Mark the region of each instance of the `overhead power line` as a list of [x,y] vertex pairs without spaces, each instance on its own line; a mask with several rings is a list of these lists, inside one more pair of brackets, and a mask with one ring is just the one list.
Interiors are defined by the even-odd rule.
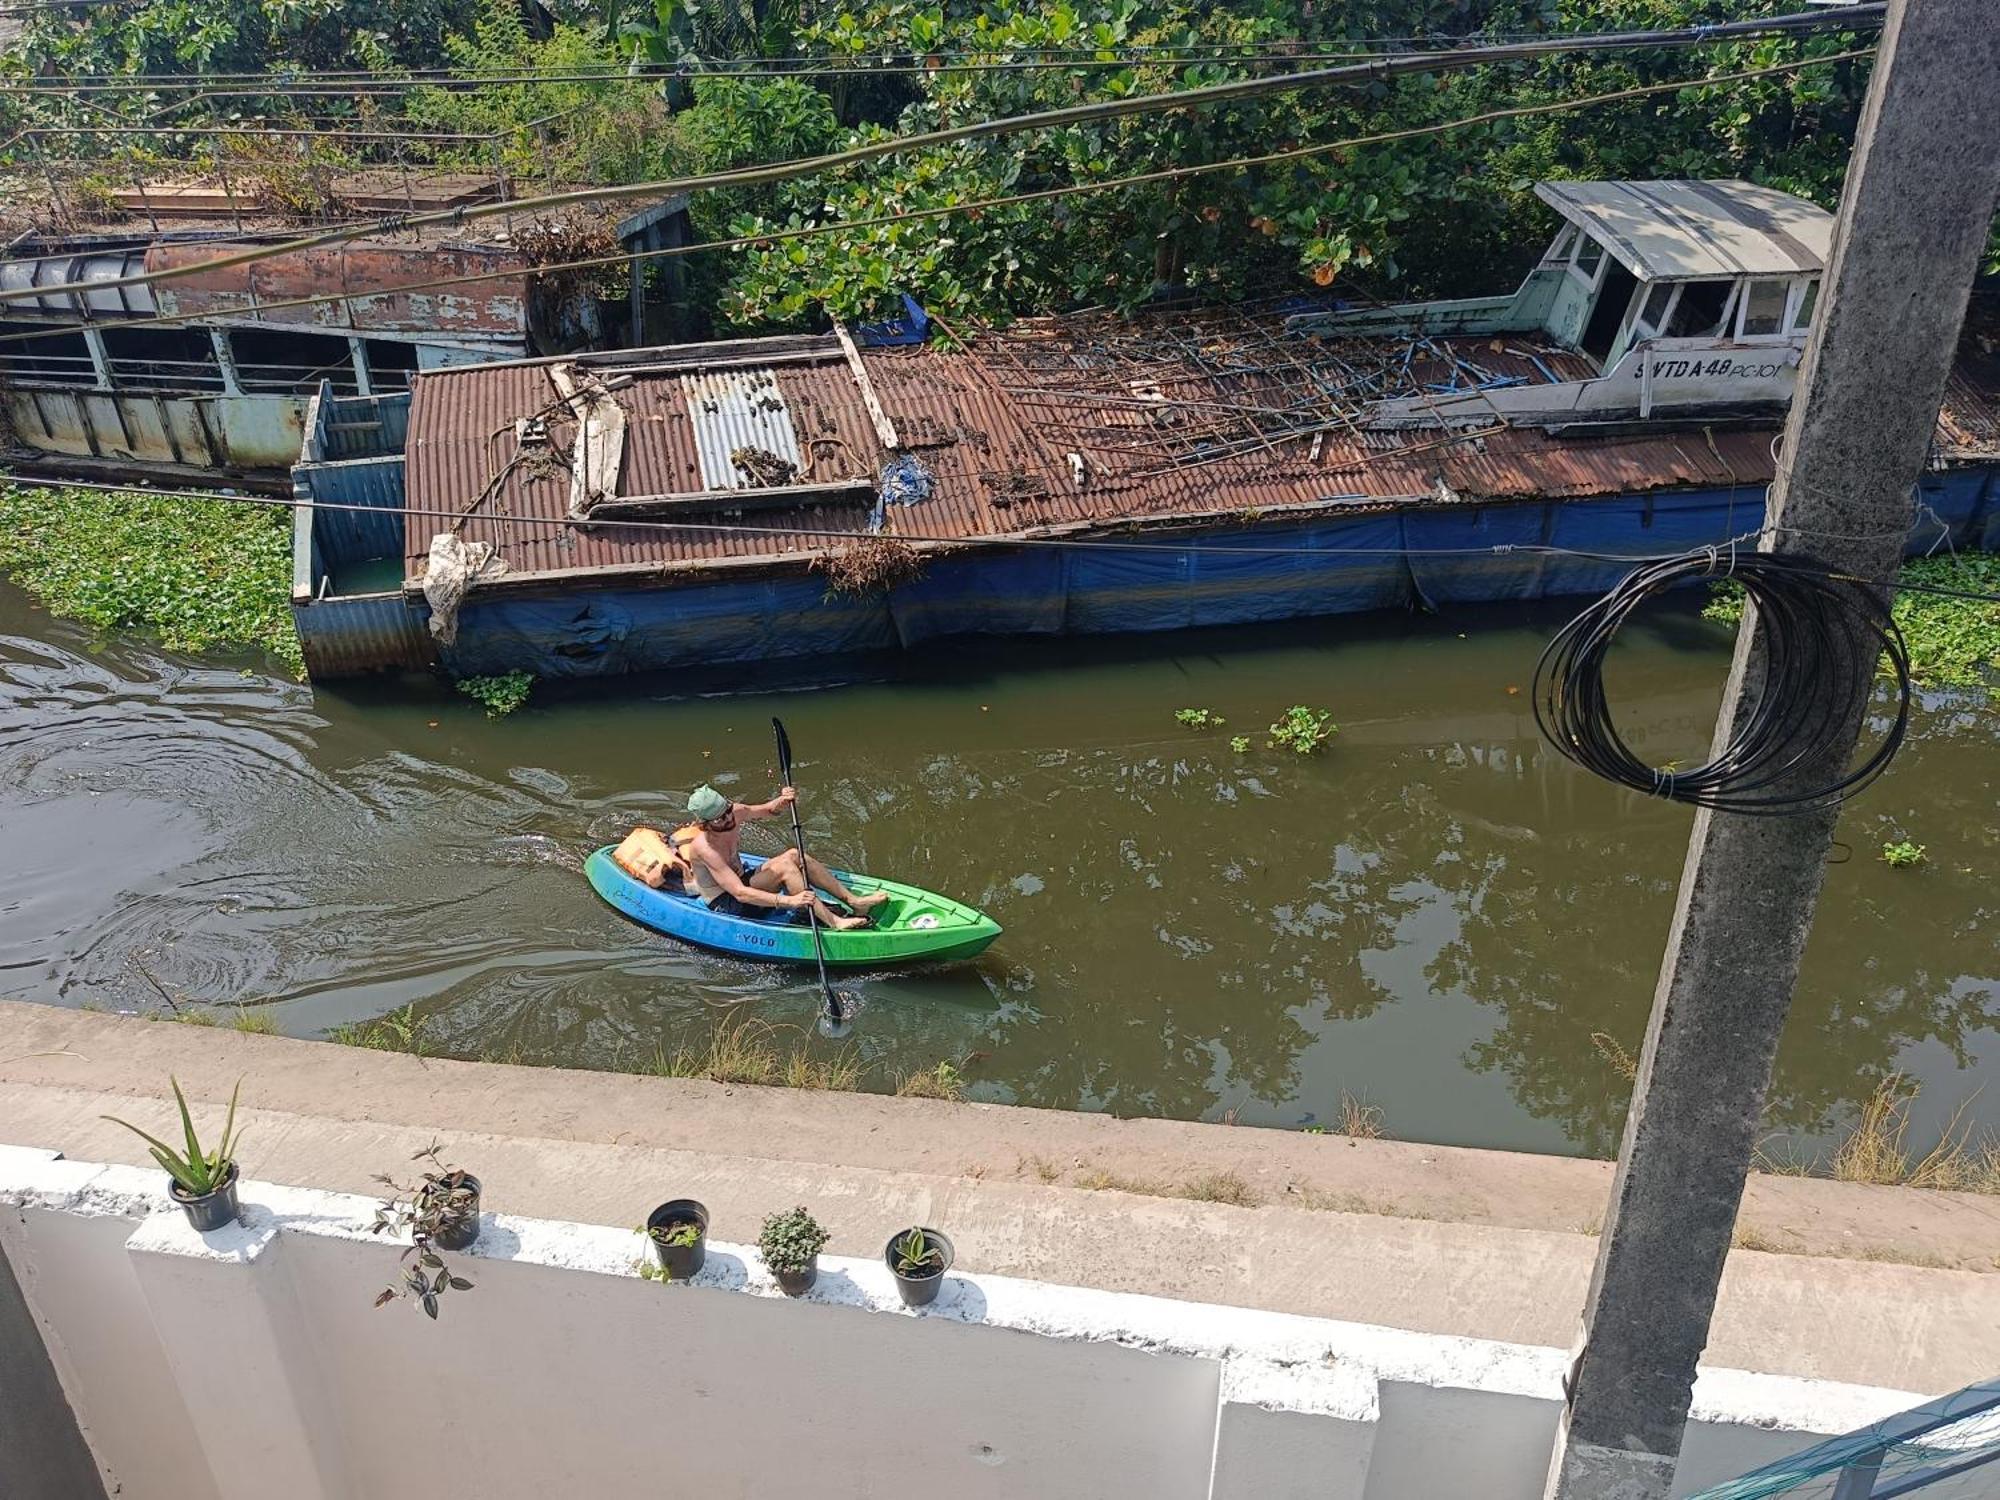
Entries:
[[[626,252],[544,265],[446,277],[379,288],[368,296],[437,290],[528,275],[603,268],[705,252],[775,244],[827,234],[873,229],[911,221],[958,215],[1299,160],[1358,147],[1429,136],[1509,119],[1570,112],[1598,105],[1773,76],[1872,55],[1873,48],[1857,50],[1707,77],[1641,86],[1574,98],[1498,109],[1441,122],[1345,138],[1282,151],[1142,173],[866,218],[836,221],[637,252]],[[352,301],[357,293],[329,293],[260,303],[243,311],[264,313]],[[124,320],[108,326],[121,328],[184,324],[199,318],[197,313]],[[40,331],[0,335],[0,346],[74,334],[74,328],[63,326]]]
[[[1383,58],[1368,63],[1222,83],[1201,88],[1082,104],[879,141],[813,157],[721,173],[575,191],[390,218],[381,227],[389,230],[468,221],[508,213],[773,183],[814,175],[895,154],[1037,130],[1224,103],[1310,88],[1385,81],[1410,74],[1448,71],[1569,52],[1692,46],[1715,41],[1851,27],[1863,14],[1879,25],[1886,6],[1866,3],[1841,12],[1808,12],[1761,20],[1702,25],[1659,31],[1584,35],[1525,44]],[[0,290],[0,303],[25,300],[69,289],[106,291],[192,276],[359,238],[355,230],[343,229],[305,236],[278,246],[255,248],[172,268],[97,281]]]

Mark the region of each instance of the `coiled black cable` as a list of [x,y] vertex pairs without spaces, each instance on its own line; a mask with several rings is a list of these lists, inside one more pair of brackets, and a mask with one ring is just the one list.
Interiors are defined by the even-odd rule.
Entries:
[[[1571,621],[1549,643],[1536,667],[1533,702],[1538,728],[1561,754],[1600,777],[1649,795],[1733,813],[1769,815],[1803,812],[1838,804],[1880,776],[1904,741],[1910,710],[1909,651],[1879,589],[1808,557],[1707,548],[1639,567]],[[1752,701],[1720,752],[1704,764],[1679,772],[1651,766],[1633,752],[1615,727],[1603,679],[1604,664],[1618,630],[1646,600],[1666,589],[1703,577],[1733,577],[1755,604],[1766,640],[1765,672],[1745,688]],[[1837,778],[1802,788],[1789,784],[1843,726],[1866,714],[1878,657],[1887,663],[1896,694],[1896,717],[1866,756]]]

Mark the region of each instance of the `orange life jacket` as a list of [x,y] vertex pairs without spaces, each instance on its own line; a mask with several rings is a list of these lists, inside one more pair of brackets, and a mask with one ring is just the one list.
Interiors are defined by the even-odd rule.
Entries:
[[613,856],[616,863],[634,878],[654,889],[683,887],[689,863],[681,847],[680,830],[676,831],[671,842],[656,829],[642,825],[634,829],[615,850]]

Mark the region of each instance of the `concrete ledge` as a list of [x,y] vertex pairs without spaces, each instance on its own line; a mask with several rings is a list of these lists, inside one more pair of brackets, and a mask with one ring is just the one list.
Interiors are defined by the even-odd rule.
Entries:
[[[444,1479],[492,1493],[621,1493],[671,1472],[677,1491],[857,1497],[923,1487],[996,1500],[1133,1493],[1184,1500],[1386,1500],[1459,1492],[1472,1474],[1481,1493],[1527,1500],[1539,1491],[1566,1358],[1557,1350],[953,1271],[932,1308],[905,1309],[880,1258],[827,1256],[809,1297],[786,1299],[747,1246],[711,1241],[707,1267],[691,1284],[649,1288],[636,1273],[646,1245],[634,1230],[491,1213],[458,1268],[473,1281],[434,1324],[402,1306],[370,1314],[365,1300],[396,1273],[398,1246],[372,1235],[373,1198],[244,1180],[242,1223],[199,1235],[137,1169],[49,1161],[15,1151],[0,1156],[0,1249],[36,1290],[46,1335],[68,1355],[65,1383],[94,1436],[104,1468],[133,1500],[180,1495],[418,1498]],[[1916,1403],[1911,1393],[1705,1369],[1700,1376],[1679,1492]],[[172,1451],[135,1445],[132,1432],[178,1421],[185,1439]]]
[[[662,1198],[689,1193],[709,1203],[719,1233],[745,1235],[770,1211],[806,1202],[834,1233],[833,1250],[872,1257],[892,1227],[926,1221],[951,1231],[966,1269],[1563,1350],[1572,1343],[1596,1244],[1577,1229],[1596,1215],[1610,1183],[1605,1163],[1191,1124],[442,1061],[31,1006],[0,1006],[0,1139],[114,1160],[144,1161],[141,1143],[98,1115],[165,1120],[168,1072],[215,1108],[245,1076],[245,1172],[287,1182],[358,1191],[435,1137],[486,1180],[489,1204],[546,1218],[631,1224]],[[1750,1222],[1768,1237],[1817,1247],[1816,1257],[1740,1252],[1731,1258],[1709,1358],[1745,1370],[1915,1390],[1944,1390],[1990,1374],[1990,1329],[2000,1325],[2000,1276],[1874,1261],[1889,1240],[1924,1258],[1991,1267],[2000,1238],[2000,1201],[1771,1177],[1752,1184]],[[1252,1209],[1073,1186],[1090,1169],[1155,1182],[1233,1171],[1267,1203]],[[1294,1206],[1363,1199],[1411,1216]],[[1825,1258],[1845,1245],[1868,1260]]]

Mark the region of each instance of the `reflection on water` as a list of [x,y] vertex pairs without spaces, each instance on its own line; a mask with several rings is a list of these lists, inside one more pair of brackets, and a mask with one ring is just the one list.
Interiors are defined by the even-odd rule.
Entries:
[[[440,1051],[627,1067],[733,1013],[810,1027],[814,979],[699,953],[633,927],[599,903],[580,877],[581,855],[708,779],[754,799],[773,784],[769,715],[783,713],[795,743],[810,842],[847,864],[927,884],[988,909],[1008,931],[980,962],[954,970],[859,977],[861,1054],[884,1073],[969,1057],[975,1096],[1039,1105],[1292,1126],[1336,1120],[1343,1092],[1377,1105],[1400,1138],[1604,1154],[1614,1146],[1627,1088],[1606,1053],[1639,1048],[1690,816],[1591,780],[1543,748],[1527,703],[1534,656],[1560,613],[1499,610],[1113,642],[932,648],[881,679],[813,692],[680,699],[659,680],[555,693],[506,722],[425,686],[391,683],[313,690],[124,643],[98,644],[0,590],[0,993],[137,1010],[157,1004],[152,982],[196,1003],[263,1002],[285,1031],[308,1036],[415,1001]],[[1992,718],[1976,697],[1928,700],[1906,752],[1842,821],[1854,857],[1832,870],[1770,1104],[1772,1126],[1814,1139],[1896,1067],[1927,1083],[1916,1130],[1932,1129],[2000,1060],[1991,870],[1996,847]],[[1611,683],[1636,744],[1662,758],[1704,746],[1726,655],[1720,637],[1683,610],[1637,629]],[[1294,702],[1330,708],[1342,729],[1323,757],[1305,760],[1264,747],[1263,727]],[[1930,865],[1898,873],[1872,857],[1886,838],[1928,844]],[[1221,731],[1183,730],[1172,711],[1195,705],[1225,716]],[[2000,1127],[2000,1096],[1978,1095],[1966,1118]]]

